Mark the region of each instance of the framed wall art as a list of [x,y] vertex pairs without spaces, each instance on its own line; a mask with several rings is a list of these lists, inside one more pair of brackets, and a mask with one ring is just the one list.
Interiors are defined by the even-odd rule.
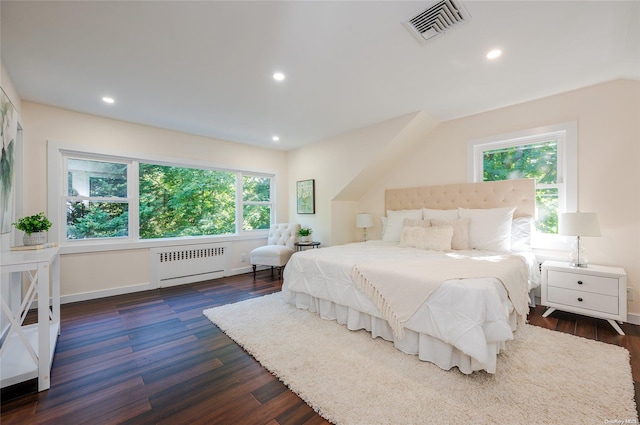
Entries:
[[19,151],[17,144],[18,122],[17,113],[13,105],[3,90],[0,93],[0,124],[2,128],[0,132],[1,145],[0,156],[0,233],[4,234],[11,232],[11,224],[13,216],[16,186],[16,181],[17,155]]
[[316,180],[312,179],[307,180],[297,181],[296,185],[297,203],[297,214],[315,214],[315,181]]

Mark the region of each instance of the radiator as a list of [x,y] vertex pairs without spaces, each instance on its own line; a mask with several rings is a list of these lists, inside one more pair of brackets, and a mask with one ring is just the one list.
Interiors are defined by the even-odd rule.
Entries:
[[226,266],[226,256],[227,246],[211,242],[210,244],[198,244],[152,248],[150,252],[150,275],[152,287],[166,287],[223,277]]

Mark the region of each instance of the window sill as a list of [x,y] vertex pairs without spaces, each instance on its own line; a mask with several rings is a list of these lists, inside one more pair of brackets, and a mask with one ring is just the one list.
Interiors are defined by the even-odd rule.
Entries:
[[249,234],[211,237],[158,239],[134,241],[124,241],[120,242],[114,241],[81,241],[65,242],[60,245],[60,254],[69,254],[114,251],[146,249],[157,247],[216,243],[224,243],[253,240],[264,239],[268,236],[268,230]]

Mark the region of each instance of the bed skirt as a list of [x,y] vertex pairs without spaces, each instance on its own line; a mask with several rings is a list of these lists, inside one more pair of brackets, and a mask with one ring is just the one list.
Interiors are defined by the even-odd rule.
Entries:
[[[465,374],[483,370],[489,373],[496,373],[497,354],[505,348],[505,342],[487,342],[488,360],[485,364],[478,361],[451,345],[441,340],[426,334],[417,332],[406,328],[402,339],[395,338],[391,328],[385,319],[361,312],[355,309],[326,300],[314,297],[308,294],[288,290],[284,301],[318,315],[325,320],[333,320],[350,330],[355,331],[363,329],[370,332],[372,338],[380,337],[393,343],[396,349],[411,355],[417,355],[420,360],[433,363],[442,369],[447,370],[456,367]],[[515,330],[515,316],[512,321]]]

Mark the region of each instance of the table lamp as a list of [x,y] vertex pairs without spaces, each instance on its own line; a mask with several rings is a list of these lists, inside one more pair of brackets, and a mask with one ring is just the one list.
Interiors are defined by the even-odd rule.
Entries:
[[572,266],[577,267],[588,267],[588,259],[583,246],[581,246],[580,239],[583,236],[592,236],[596,237],[601,235],[597,214],[593,213],[576,212],[574,213],[561,213],[559,217],[559,235],[576,236],[576,241],[572,246],[573,250],[569,256]]
[[373,227],[373,219],[371,214],[369,213],[359,213],[358,215],[357,213],[356,223],[356,227],[364,229],[364,241],[366,242],[367,240],[366,229],[372,227]]

